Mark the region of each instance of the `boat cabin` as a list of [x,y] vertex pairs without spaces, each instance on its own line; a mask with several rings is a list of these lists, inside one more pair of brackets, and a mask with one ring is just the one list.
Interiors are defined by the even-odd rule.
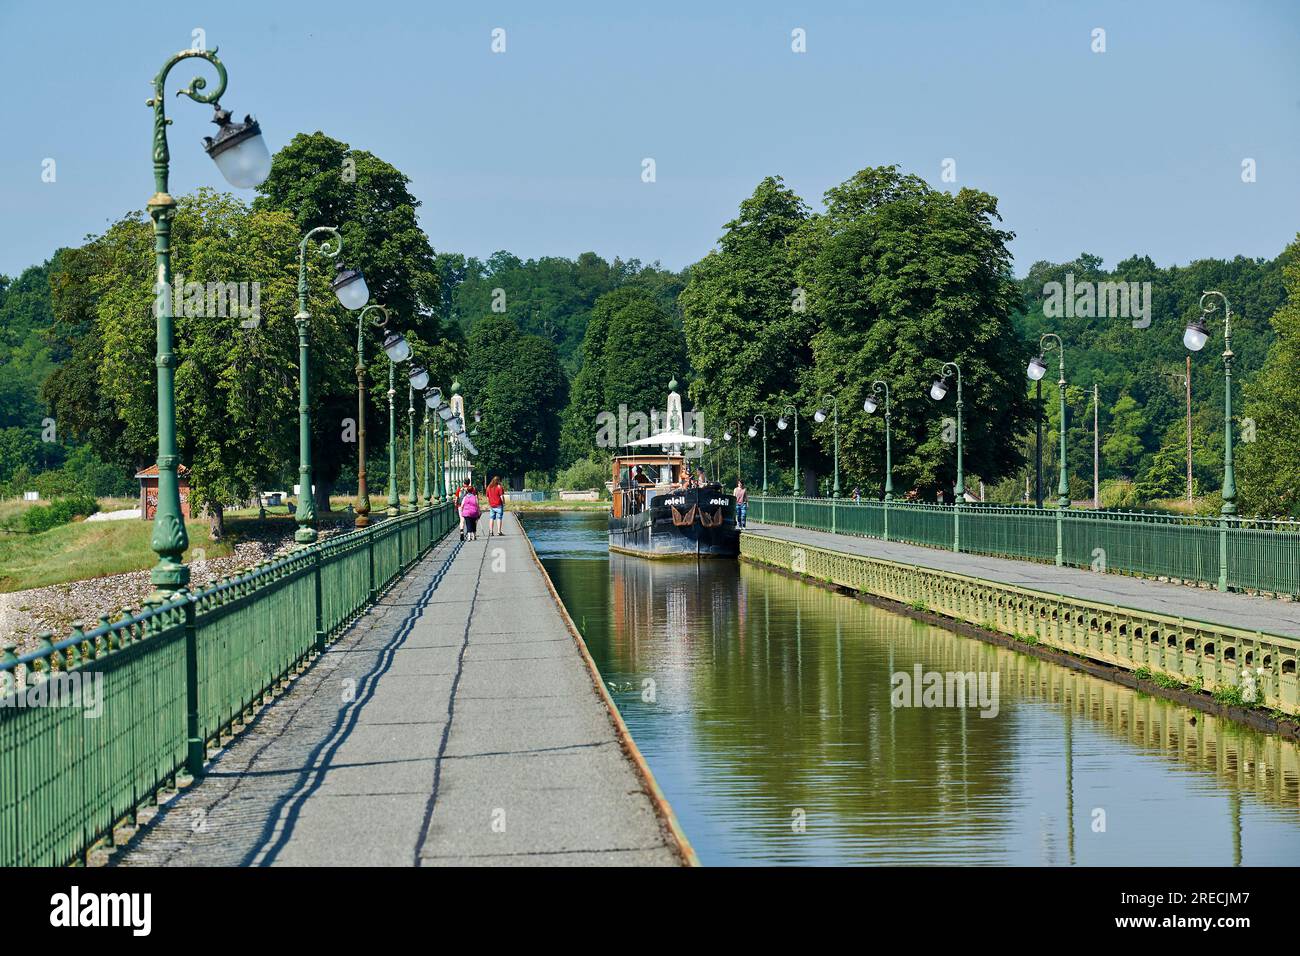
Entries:
[[638,512],[644,508],[647,491],[666,490],[685,485],[687,475],[684,455],[679,454],[630,454],[613,457],[612,517],[618,518]]

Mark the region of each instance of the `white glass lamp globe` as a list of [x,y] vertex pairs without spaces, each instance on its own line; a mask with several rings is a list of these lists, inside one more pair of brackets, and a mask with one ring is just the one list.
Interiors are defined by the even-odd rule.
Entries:
[[408,379],[412,387],[417,391],[421,391],[428,385],[430,378],[428,371],[424,368],[420,366],[413,366],[408,373]]
[[747,432],[749,438],[753,438],[757,436],[757,430],[754,426],[750,426]]
[[1035,356],[1029,363],[1027,369],[1028,378],[1032,381],[1038,381],[1042,379],[1046,372],[1046,366],[1042,356]]
[[442,395],[440,387],[434,386],[426,394],[426,406],[432,410],[436,410],[442,401]]
[[941,379],[936,379],[933,383],[930,389],[930,397],[936,401],[942,400],[947,394],[948,388],[945,382]]
[[360,271],[340,267],[340,271],[332,283],[332,287],[340,303],[348,310],[354,311],[363,307],[369,299],[369,291],[363,275]]
[[1186,327],[1183,339],[1184,344],[1190,351],[1200,351],[1204,346],[1208,340],[1208,332],[1202,323],[1198,322],[1193,322]]
[[777,426],[779,430],[785,430],[788,425],[787,419],[783,416],[777,420]]
[[271,169],[272,160],[258,122],[247,114],[243,123],[232,122],[230,112],[217,106],[212,122],[219,126],[217,137],[204,137],[204,147],[225,179],[235,188],[253,188],[265,181]]
[[875,412],[878,406],[876,400],[872,397],[868,396],[864,402],[863,408],[865,412],[871,414]]
[[392,363],[397,364],[409,358],[411,354],[411,350],[409,344],[400,333],[392,332],[385,337],[383,344],[383,349]]

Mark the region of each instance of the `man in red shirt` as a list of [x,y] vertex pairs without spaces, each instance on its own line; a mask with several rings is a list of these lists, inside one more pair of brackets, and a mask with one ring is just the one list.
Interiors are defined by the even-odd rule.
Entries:
[[499,478],[493,475],[486,490],[488,502],[490,508],[489,535],[503,536],[504,494],[504,488]]

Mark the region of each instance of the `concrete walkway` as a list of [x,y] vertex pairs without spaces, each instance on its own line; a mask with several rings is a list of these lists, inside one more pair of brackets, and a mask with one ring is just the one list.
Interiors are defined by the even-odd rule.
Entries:
[[1097,573],[1075,568],[961,553],[849,535],[751,523],[748,530],[769,536],[822,548],[975,577],[1049,593],[1065,595],[1103,603],[1285,636],[1300,638],[1300,602],[1213,590],[1109,573]]
[[680,865],[681,856],[620,736],[514,516],[507,516],[507,536],[460,544],[453,534],[401,580],[211,764],[209,774],[174,799],[118,855],[117,865]]

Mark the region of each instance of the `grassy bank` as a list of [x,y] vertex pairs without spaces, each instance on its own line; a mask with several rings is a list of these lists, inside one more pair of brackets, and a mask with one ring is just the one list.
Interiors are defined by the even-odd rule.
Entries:
[[[150,547],[152,523],[136,520],[92,522],[78,521],[38,534],[0,534],[0,592],[9,592],[149,568],[156,563],[157,557]],[[226,556],[233,552],[230,538],[214,544],[210,541],[206,522],[186,522],[191,546],[185,560],[192,560],[194,548],[203,548],[207,558]]]

